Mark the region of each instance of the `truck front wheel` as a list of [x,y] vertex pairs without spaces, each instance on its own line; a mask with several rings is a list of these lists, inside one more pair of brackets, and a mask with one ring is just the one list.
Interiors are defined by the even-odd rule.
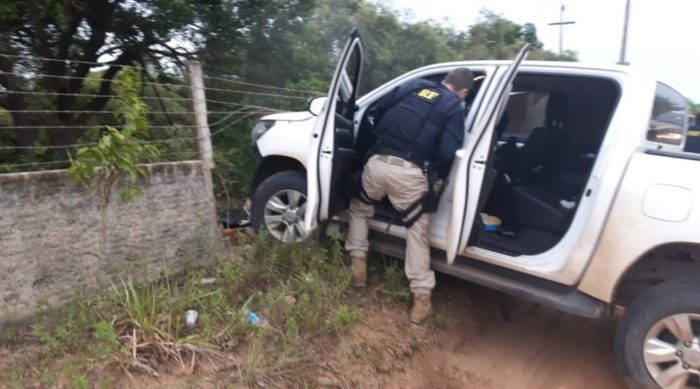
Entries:
[[306,204],[306,177],[303,171],[284,171],[272,175],[261,182],[253,194],[252,198],[251,221],[252,227],[258,230],[265,230],[273,237],[287,243],[293,243],[303,241],[308,237],[303,227]]
[[629,386],[633,388],[700,388],[700,285],[694,280],[677,280],[662,283],[650,289],[635,299],[627,309],[617,328],[615,343],[616,356]]

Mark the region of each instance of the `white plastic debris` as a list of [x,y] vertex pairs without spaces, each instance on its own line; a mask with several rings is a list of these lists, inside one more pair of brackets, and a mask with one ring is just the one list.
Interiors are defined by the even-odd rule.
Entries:
[[195,310],[191,309],[186,311],[185,320],[185,325],[188,327],[194,327],[196,323],[198,316],[198,312]]

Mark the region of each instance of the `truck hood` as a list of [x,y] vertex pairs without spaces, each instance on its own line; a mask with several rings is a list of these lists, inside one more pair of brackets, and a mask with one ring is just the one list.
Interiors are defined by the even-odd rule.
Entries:
[[261,120],[280,121],[287,121],[291,122],[304,121],[315,117],[310,112],[306,111],[301,111],[299,112],[285,112],[268,115],[261,118]]

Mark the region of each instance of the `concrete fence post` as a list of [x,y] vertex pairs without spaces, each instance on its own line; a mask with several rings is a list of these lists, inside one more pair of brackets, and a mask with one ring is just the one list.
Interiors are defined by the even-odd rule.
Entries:
[[213,187],[212,170],[214,166],[213,155],[210,130],[208,125],[206,99],[203,78],[202,68],[200,63],[196,61],[191,61],[187,63],[190,88],[190,93],[195,123],[194,134],[197,138],[199,156],[202,161],[203,171],[207,193],[211,193],[211,205],[213,216],[216,217],[216,212]]

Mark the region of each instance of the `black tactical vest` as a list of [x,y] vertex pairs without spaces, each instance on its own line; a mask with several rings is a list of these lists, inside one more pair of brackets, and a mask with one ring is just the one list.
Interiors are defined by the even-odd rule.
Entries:
[[389,107],[378,123],[375,132],[377,140],[373,149],[373,154],[386,154],[400,157],[422,167],[425,161],[431,161],[442,131],[454,110],[460,103],[460,99],[443,85],[425,80],[419,80],[401,87],[397,92],[393,101],[386,103]]

